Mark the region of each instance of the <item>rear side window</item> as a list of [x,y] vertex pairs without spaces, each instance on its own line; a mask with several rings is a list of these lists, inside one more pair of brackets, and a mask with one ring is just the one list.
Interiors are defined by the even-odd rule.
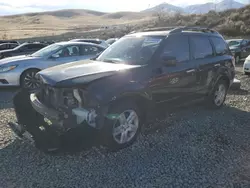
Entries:
[[196,59],[200,59],[207,58],[213,56],[213,49],[211,44],[208,38],[209,37],[199,36],[191,36],[190,39],[191,48],[193,53],[194,58]]
[[222,55],[227,54],[229,53],[229,49],[227,44],[222,38],[216,37],[211,37],[211,39],[214,45],[216,53],[216,55]]
[[82,45],[81,51],[81,55],[94,55],[98,54],[101,50],[98,48],[94,46],[90,46],[87,45],[83,46]]
[[183,62],[188,61],[190,57],[189,48],[189,43],[188,36],[180,35],[182,36],[171,36],[167,39],[164,47],[161,56],[170,57],[175,57],[178,63],[179,62]]

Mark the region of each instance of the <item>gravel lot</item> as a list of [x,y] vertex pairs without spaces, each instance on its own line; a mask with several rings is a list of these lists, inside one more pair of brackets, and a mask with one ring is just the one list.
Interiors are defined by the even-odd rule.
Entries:
[[[32,146],[15,138],[11,131],[7,128],[6,123],[15,118],[12,108],[0,110],[0,178],[0,187],[6,188],[13,187],[42,187],[68,187],[163,187],[190,187],[194,188],[209,187],[250,187],[250,78],[239,73],[236,77],[242,81],[242,86],[240,91],[230,91],[225,106],[218,111],[210,111],[201,106],[189,107],[188,110],[184,109],[172,114],[166,120],[162,120],[147,128],[137,142],[131,147],[116,153],[108,153],[103,149],[94,148],[74,153],[63,153],[55,155],[47,155],[37,150]],[[11,99],[11,91],[9,94],[3,93],[0,95],[5,97]],[[12,107],[10,103],[1,106]]]

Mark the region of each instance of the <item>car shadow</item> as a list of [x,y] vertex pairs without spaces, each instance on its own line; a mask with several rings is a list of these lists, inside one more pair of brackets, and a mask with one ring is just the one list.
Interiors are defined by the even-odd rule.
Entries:
[[[87,140],[69,145],[59,152],[49,155],[42,152],[26,142],[17,139],[4,148],[0,150],[0,152],[2,177],[7,181],[1,186],[8,187],[14,187],[16,182],[24,187],[33,187],[32,182],[45,187],[44,182],[44,177],[51,176],[55,183],[57,177],[66,173],[68,178],[60,178],[60,185],[67,187],[71,186],[69,179],[73,179],[78,180],[84,178],[89,181],[89,185],[97,185],[98,181],[96,178],[90,178],[85,174],[91,174],[95,177],[103,176],[109,179],[115,179],[119,183],[121,176],[116,173],[117,165],[128,174],[133,173],[136,167],[137,173],[142,173],[144,177],[150,179],[153,171],[144,167],[152,165],[162,164],[159,168],[172,174],[170,176],[180,175],[185,179],[186,174],[182,175],[183,169],[177,166],[185,163],[187,169],[194,169],[195,173],[203,173],[202,168],[206,166],[206,162],[217,160],[226,167],[217,169],[217,166],[210,166],[210,171],[220,170],[220,174],[226,173],[241,162],[244,151],[249,153],[250,147],[250,141],[249,137],[250,133],[249,123],[250,119],[250,113],[226,105],[219,110],[206,110],[201,104],[183,109],[177,110],[167,114],[165,119],[158,119],[153,125],[149,125],[143,130],[142,135],[135,144],[127,148],[116,153],[108,152],[95,142],[91,142]],[[206,148],[208,153],[213,152],[213,156],[199,154]],[[218,175],[204,172],[204,176],[209,176],[218,179]],[[187,152],[185,159],[184,157],[176,148]],[[237,178],[237,182],[241,176],[241,172],[237,171]],[[172,166],[175,166],[175,171],[171,172]],[[108,186],[109,181],[102,182]],[[163,172],[159,172],[158,176],[161,177]],[[51,181],[49,186],[55,186]],[[226,164],[231,161],[230,167]],[[108,170],[109,175],[105,175]],[[249,175],[244,174],[244,177]]]
[[249,93],[248,90],[242,89],[243,88],[239,88],[237,89],[230,89],[228,92],[229,95],[247,95]]
[[[15,140],[0,151],[2,177],[7,180],[9,184],[4,184],[5,187],[10,187],[17,182],[21,184],[25,187],[30,187],[31,180],[29,174],[33,176],[32,181],[39,183],[43,185],[39,178],[43,179],[42,175],[56,177],[57,175],[67,173],[68,178],[64,179],[60,179],[60,184],[70,187],[69,181],[65,179],[76,177],[85,176],[85,166],[91,166],[88,170],[88,174],[98,175],[103,174],[104,176],[106,170],[115,172],[109,178],[116,178],[116,170],[118,164],[120,169],[124,169],[126,173],[133,173],[133,169],[127,168],[127,165],[136,166],[142,164],[149,165],[148,162],[154,163],[157,161],[165,165],[164,169],[171,168],[170,166],[172,157],[176,160],[183,160],[183,156],[177,153],[176,156],[170,156],[166,153],[176,154],[176,148],[180,147],[188,152],[187,160],[192,159],[197,162],[187,164],[187,168],[193,168],[198,173],[206,165],[206,161],[215,160],[223,162],[221,155],[229,155],[231,154],[226,151],[233,147],[238,148],[228,157],[237,160],[241,159],[243,152],[249,152],[250,148],[250,140],[245,139],[250,136],[250,129],[246,127],[250,118],[250,113],[232,107],[226,106],[219,110],[215,111],[205,109],[199,105],[195,106],[168,113],[167,119],[160,119],[153,125],[149,125],[142,133],[142,135],[135,144],[119,152],[111,153],[104,149],[100,148],[98,144],[85,140],[85,144],[81,143],[69,145],[59,152],[49,155],[40,151],[25,141]],[[213,149],[209,152],[215,152],[213,159],[207,156],[196,158],[200,151],[208,147]],[[176,170],[172,174],[181,174],[183,170],[178,168],[179,163],[176,162]],[[211,123],[207,125],[201,124],[210,117]],[[150,178],[151,172],[143,171],[144,176]],[[232,167],[232,163],[231,166],[220,169],[223,173]],[[221,123],[222,113],[226,119]],[[233,119],[236,126],[229,124]],[[94,184],[95,178],[88,180]],[[195,150],[196,144],[192,145],[193,141],[197,142],[197,147]],[[161,142],[154,140],[161,137]],[[214,170],[218,167],[214,166],[210,170]],[[237,178],[241,177],[237,170]],[[215,126],[214,123],[218,121],[219,125]],[[196,126],[189,122],[198,123]],[[221,118],[216,121],[215,117]],[[237,135],[232,139],[233,134]],[[194,155],[197,149],[199,151]],[[78,170],[82,168],[82,172]],[[221,153],[222,150],[226,152]],[[141,157],[134,157],[139,155]],[[237,117],[236,119],[231,117]],[[138,173],[141,173],[139,169]]]
[[4,109],[13,108],[13,102],[12,104],[13,99],[16,94],[20,89],[15,87],[13,88],[1,88],[0,91],[0,109]]

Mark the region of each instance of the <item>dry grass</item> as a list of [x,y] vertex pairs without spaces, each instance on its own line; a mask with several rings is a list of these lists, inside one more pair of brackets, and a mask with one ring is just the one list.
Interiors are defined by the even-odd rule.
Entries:
[[136,24],[153,18],[150,14],[131,12],[105,13],[93,11],[85,10],[61,10],[63,11],[58,11],[39,13],[35,13],[19,15],[0,17],[0,29],[1,33],[7,33],[8,38],[16,38],[14,39],[22,38],[26,38],[44,36],[58,35],[69,32],[83,32],[87,30],[96,29],[102,26],[111,25]]

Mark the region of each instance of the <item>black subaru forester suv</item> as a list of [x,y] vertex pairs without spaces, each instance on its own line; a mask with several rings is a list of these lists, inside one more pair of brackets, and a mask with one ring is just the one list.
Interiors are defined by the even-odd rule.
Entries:
[[147,118],[155,112],[159,105],[164,104],[168,109],[202,99],[211,107],[218,108],[222,106],[225,100],[228,90],[233,82],[235,74],[234,59],[225,40],[218,32],[207,28],[187,27],[179,27],[177,28],[154,28],[128,34],[109,47],[95,59],[66,64],[54,67],[42,71],[37,74],[41,84],[40,90],[30,94],[26,91],[19,92],[14,99],[14,104],[18,122],[9,124],[13,131],[20,137],[24,136],[34,141],[37,147],[47,150],[59,149],[64,142],[62,141],[68,133],[76,131],[77,135],[84,138],[84,132],[78,130],[94,130],[95,135],[94,139],[100,139],[102,144],[113,150],[117,150],[126,147],[134,142]]

